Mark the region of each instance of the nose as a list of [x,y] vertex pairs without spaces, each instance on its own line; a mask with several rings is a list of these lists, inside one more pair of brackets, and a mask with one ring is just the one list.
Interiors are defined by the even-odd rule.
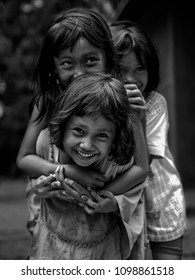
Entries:
[[90,137],[87,137],[84,139],[83,140],[80,144],[80,147],[85,150],[87,151],[91,150],[93,145],[92,141]]
[[137,82],[136,78],[133,74],[129,74],[124,77],[124,82],[126,83],[135,84]]
[[76,78],[84,74],[85,73],[83,67],[82,67],[78,65],[75,67],[74,78]]

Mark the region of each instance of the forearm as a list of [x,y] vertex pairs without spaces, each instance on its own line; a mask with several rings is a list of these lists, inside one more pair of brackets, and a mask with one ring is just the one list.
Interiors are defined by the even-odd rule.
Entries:
[[19,167],[27,176],[35,178],[40,176],[43,175],[47,176],[52,173],[55,173],[55,171],[58,165],[50,162],[36,155],[27,155],[21,159],[18,165]]
[[137,185],[138,185],[143,182],[146,178],[147,174],[147,170],[143,169],[139,166],[134,165],[132,168],[121,174],[113,181],[109,182],[105,187],[104,189],[109,191],[116,195],[122,194],[128,191]]
[[134,157],[135,165],[139,166],[143,171],[143,172],[147,174],[149,169],[148,149],[147,147],[146,138],[145,134],[143,130],[143,125],[140,120],[139,118],[135,118],[133,126],[133,131],[135,142],[135,150]]
[[49,176],[50,174],[54,174],[58,165],[62,165],[64,167],[65,171],[65,175],[67,178],[71,178],[73,180],[80,182],[79,178],[80,174],[78,171],[78,167],[76,165],[72,164],[67,164],[53,163],[37,155],[27,155],[20,160],[20,164],[19,165],[21,169],[27,176],[31,177],[36,178],[42,175]]

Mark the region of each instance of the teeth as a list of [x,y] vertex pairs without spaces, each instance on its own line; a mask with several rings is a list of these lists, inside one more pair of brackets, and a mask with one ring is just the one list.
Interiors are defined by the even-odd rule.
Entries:
[[79,151],[77,152],[83,157],[88,158],[93,156],[93,154],[85,154]]

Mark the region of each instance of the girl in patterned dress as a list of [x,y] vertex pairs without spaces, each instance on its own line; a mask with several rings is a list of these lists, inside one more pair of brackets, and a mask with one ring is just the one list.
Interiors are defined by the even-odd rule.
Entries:
[[[159,81],[159,60],[153,44],[146,34],[134,23],[129,21],[121,21],[113,24],[111,28],[116,48],[119,55],[121,72],[125,83],[131,107],[132,99],[136,99],[136,95],[135,88],[139,88],[146,102],[146,136],[150,158],[149,175],[146,181],[146,198],[148,193],[151,195],[153,208],[146,213],[147,217],[147,228],[153,259],[182,259],[182,244],[186,221],[185,212],[185,207],[183,189],[182,183],[172,155],[169,148],[168,141],[169,118],[168,114],[167,103],[164,97],[156,91]],[[137,111],[142,107],[137,106]]]
[[[36,142],[40,131],[47,127],[50,118],[58,95],[65,90],[69,83],[81,75],[100,72],[111,73],[114,77],[119,77],[119,65],[110,30],[105,20],[98,12],[82,8],[75,8],[63,12],[55,16],[49,25],[45,35],[36,67],[34,76],[35,88],[34,108],[17,158],[18,167],[31,178],[36,178],[43,175],[47,176],[54,173],[58,165],[54,162],[50,162],[40,157],[36,153]],[[99,187],[104,185],[105,177],[99,172],[93,169],[88,168],[87,173],[84,169],[73,164],[65,164],[66,176],[81,184],[85,187],[93,185]],[[27,188],[27,199],[29,207],[29,216],[27,224],[28,231],[32,234],[37,220],[39,209],[39,199],[32,191],[30,182]],[[128,188],[128,173],[124,173],[118,178],[112,181],[112,184],[118,185],[122,181]],[[146,175],[145,170],[140,170],[139,178],[145,179]],[[85,190],[88,195],[91,194]]]
[[[135,173],[139,174],[140,167],[147,169],[147,156],[144,137],[139,116],[132,116],[125,88],[122,82],[106,74],[91,74],[82,76],[74,80],[65,92],[61,94],[56,102],[56,109],[49,123],[48,129],[42,131],[37,142],[37,154],[45,159],[58,164],[76,164],[84,169],[93,168],[100,171],[104,176],[106,181],[113,180],[117,175],[129,170],[129,184],[128,189],[125,184],[107,185],[104,189],[95,187],[95,191],[90,190],[93,199],[89,199],[88,206],[79,204],[66,194],[63,190],[64,178],[61,178],[61,185],[53,184],[48,185],[43,176],[40,184],[35,184],[33,188],[37,195],[42,196],[39,217],[34,231],[30,259],[127,259],[130,254],[130,250],[136,235],[129,232],[126,227],[118,205],[114,195],[120,195],[131,189],[134,185],[142,182],[142,178],[138,178]],[[64,198],[56,196],[48,197],[44,194],[53,187],[60,189]],[[129,223],[132,228],[139,228],[139,219],[136,219],[137,214],[143,215],[143,212],[136,211]],[[105,200],[111,200],[113,207],[112,212],[105,207]],[[66,168],[61,167],[61,171],[56,171],[56,177],[59,177],[63,168],[66,175]],[[123,211],[129,213],[123,204]],[[51,145],[46,145],[49,141]],[[135,144],[136,148],[134,153]]]

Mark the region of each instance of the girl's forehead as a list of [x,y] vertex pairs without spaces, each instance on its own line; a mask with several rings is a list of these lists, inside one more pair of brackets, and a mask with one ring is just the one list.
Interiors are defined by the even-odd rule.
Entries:
[[104,54],[104,51],[99,48],[98,48],[90,43],[86,38],[82,37],[81,37],[76,40],[73,45],[67,48],[61,50],[59,54],[59,56],[61,56],[71,54],[75,54],[79,55],[91,53],[99,53]]
[[85,38],[83,37],[79,37],[77,41],[76,41],[72,47],[73,51],[75,48],[80,49],[93,50],[95,49],[99,51],[100,51],[100,49],[96,47]]
[[112,133],[114,133],[116,128],[116,125],[112,122],[108,120],[100,113],[90,113],[92,114],[87,114],[83,116],[81,116],[73,115],[70,119],[70,125],[79,125],[86,128],[90,128],[91,130],[98,131],[96,130],[106,131]]
[[135,65],[139,63],[138,59],[134,51],[130,51],[132,52],[129,52],[123,55],[120,60],[121,64],[126,64]]
[[102,123],[107,124],[108,121],[110,123],[101,112],[93,112],[91,113],[87,113],[83,115],[80,116],[80,115],[75,114],[71,116],[70,121],[73,123],[81,122],[82,123],[87,124],[87,120],[92,120],[94,122],[98,122]]

